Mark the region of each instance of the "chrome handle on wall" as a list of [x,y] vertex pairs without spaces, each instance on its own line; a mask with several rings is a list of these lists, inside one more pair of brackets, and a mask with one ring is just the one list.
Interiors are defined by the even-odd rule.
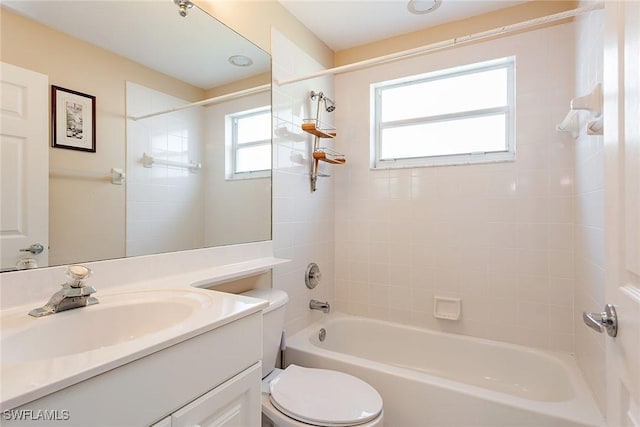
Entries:
[[44,247],[43,245],[39,243],[35,243],[28,247],[29,248],[20,249],[20,252],[29,252],[35,255],[37,255],[43,252],[44,251]]
[[583,312],[583,320],[586,325],[598,332],[601,333],[606,329],[608,335],[614,338],[617,334],[618,325],[617,318],[617,314],[615,308],[612,304],[607,304],[605,307],[605,311],[599,313],[595,312]]
[[307,268],[305,274],[305,283],[308,289],[314,289],[318,285],[321,278],[321,273],[319,267],[316,263],[310,263]]

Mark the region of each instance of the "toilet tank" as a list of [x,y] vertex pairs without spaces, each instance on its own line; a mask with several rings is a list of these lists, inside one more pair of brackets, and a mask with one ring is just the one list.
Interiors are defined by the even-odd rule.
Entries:
[[263,343],[262,376],[263,378],[271,372],[276,367],[276,363],[279,352],[285,317],[285,310],[288,299],[288,295],[284,291],[276,289],[257,289],[241,293],[243,295],[255,298],[264,299],[269,301],[269,306],[263,309]]

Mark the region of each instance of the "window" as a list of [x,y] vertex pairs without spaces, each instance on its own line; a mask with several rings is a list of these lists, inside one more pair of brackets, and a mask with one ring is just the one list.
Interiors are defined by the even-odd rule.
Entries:
[[271,168],[271,111],[269,106],[237,113],[227,116],[227,124],[230,131],[230,143],[227,158],[227,178],[238,179],[269,176]]
[[374,168],[404,167],[470,163],[513,160],[515,156],[514,129],[514,99],[515,95],[514,68],[515,59],[511,57],[493,61],[480,63],[372,85],[372,99],[374,125],[372,143]]

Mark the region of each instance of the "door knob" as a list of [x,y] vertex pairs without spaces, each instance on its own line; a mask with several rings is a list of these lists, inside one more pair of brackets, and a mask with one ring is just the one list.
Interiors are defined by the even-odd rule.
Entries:
[[44,251],[44,247],[43,245],[39,243],[35,243],[28,247],[29,248],[20,249],[21,252],[29,252],[35,255],[37,255],[43,252]]
[[615,308],[612,304],[607,304],[605,307],[605,311],[599,313],[595,312],[583,312],[583,320],[586,325],[598,332],[601,333],[606,329],[609,336],[614,337],[617,335],[618,324],[617,319],[617,314]]

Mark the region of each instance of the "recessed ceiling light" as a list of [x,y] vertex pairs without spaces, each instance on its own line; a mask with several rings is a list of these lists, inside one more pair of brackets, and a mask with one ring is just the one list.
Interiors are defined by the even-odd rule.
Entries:
[[430,13],[436,10],[441,4],[442,0],[410,0],[407,5],[409,11],[414,14],[425,14]]
[[242,55],[234,55],[228,58],[230,63],[236,66],[243,67],[247,67],[253,64],[253,63],[252,59],[246,56]]

